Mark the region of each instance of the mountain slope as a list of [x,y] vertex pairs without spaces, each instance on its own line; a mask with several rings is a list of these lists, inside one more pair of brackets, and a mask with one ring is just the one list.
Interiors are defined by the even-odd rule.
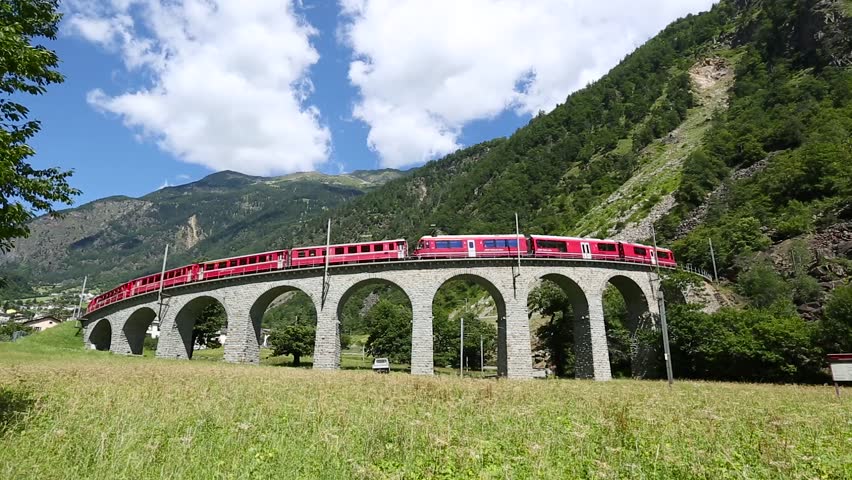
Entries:
[[357,197],[402,174],[394,169],[334,176],[317,173],[299,173],[275,178],[255,177],[228,171],[213,174],[196,182],[174,187],[167,187],[139,198],[109,197],[63,212],[60,218],[45,216],[31,222],[31,237],[18,241],[15,250],[0,258],[5,273],[14,272],[39,283],[78,280],[88,273],[94,285],[106,285],[158,269],[166,243],[172,247],[170,265],[192,261],[291,246],[295,241],[288,235],[294,225],[308,217]]

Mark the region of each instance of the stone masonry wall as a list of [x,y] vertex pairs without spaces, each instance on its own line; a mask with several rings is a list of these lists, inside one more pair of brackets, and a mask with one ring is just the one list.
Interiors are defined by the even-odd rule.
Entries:
[[[494,298],[498,310],[499,372],[510,378],[532,378],[531,340],[527,302],[529,293],[544,276],[562,276],[580,286],[588,307],[578,314],[575,330],[578,376],[604,381],[611,378],[603,315],[602,295],[607,283],[616,276],[620,282],[630,281],[639,287],[632,289],[644,296],[651,316],[658,314],[655,297],[654,274],[638,266],[616,264],[601,266],[595,263],[525,261],[519,270],[515,262],[476,259],[472,260],[357,265],[331,269],[327,289],[323,288],[322,271],[310,270],[231,278],[223,281],[207,282],[170,290],[164,304],[157,358],[187,359],[192,318],[205,302],[218,301],[225,307],[228,319],[228,337],[225,343],[225,361],[239,363],[259,363],[258,330],[262,315],[270,301],[286,290],[300,290],[310,297],[318,311],[314,355],[314,369],[332,370],[340,367],[339,307],[357,287],[365,282],[383,282],[396,285],[408,296],[413,310],[411,373],[429,375],[434,372],[432,318],[432,302],[438,289],[450,279],[465,278],[484,286]],[[128,355],[131,351],[124,327],[128,318],[141,308],[159,309],[156,300],[128,305],[122,311],[120,303],[112,307],[108,317],[112,328],[111,351]],[[84,337],[87,343],[96,319],[85,322]]]

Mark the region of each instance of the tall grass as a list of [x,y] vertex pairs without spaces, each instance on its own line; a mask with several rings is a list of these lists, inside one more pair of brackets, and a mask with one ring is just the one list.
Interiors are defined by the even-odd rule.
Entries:
[[517,381],[461,380],[452,377],[420,378],[404,374],[377,375],[358,371],[324,372],[281,367],[229,365],[210,361],[182,361],[119,357],[101,352],[61,349],[46,353],[36,335],[26,344],[0,347],[0,467],[0,478],[306,478],[852,478],[852,404],[848,398],[836,399],[830,387],[747,385],[681,381],[670,392],[662,382]]

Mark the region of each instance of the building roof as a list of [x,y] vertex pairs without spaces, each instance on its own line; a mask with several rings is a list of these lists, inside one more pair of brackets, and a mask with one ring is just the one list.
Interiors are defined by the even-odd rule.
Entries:
[[47,315],[42,317],[36,318],[23,322],[22,321],[22,325],[26,325],[43,321],[54,321],[58,323],[62,322],[63,321],[51,315]]

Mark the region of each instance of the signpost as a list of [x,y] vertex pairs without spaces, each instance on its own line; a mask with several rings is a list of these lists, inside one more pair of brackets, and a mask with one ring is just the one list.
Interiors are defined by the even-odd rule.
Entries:
[[837,397],[840,397],[840,391],[839,382],[852,382],[852,353],[842,353],[838,354],[827,354]]

